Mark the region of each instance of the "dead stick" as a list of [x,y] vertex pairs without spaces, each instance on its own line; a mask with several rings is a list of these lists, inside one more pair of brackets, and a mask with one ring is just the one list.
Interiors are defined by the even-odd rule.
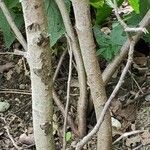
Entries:
[[68,76],[67,89],[67,98],[65,110],[64,120],[63,133],[63,150],[66,150],[66,136],[67,122],[67,118],[69,109],[70,97],[70,86],[71,82],[72,70],[72,62],[73,56],[71,43],[69,37],[67,37],[68,44],[69,48],[69,53],[70,57],[69,64],[69,72]]

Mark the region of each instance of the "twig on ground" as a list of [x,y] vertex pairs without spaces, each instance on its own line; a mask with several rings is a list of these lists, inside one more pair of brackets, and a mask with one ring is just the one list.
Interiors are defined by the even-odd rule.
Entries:
[[26,108],[32,104],[30,100],[29,102],[22,107],[18,110],[14,112],[15,114],[20,113],[23,109],[23,111],[28,110]]
[[5,94],[18,94],[27,95],[31,95],[33,93],[29,92],[17,91],[0,91],[1,95],[2,93]]
[[[115,88],[111,94],[109,98],[105,104],[100,116],[96,124],[89,134],[83,138],[80,142],[78,142],[76,146],[76,150],[81,150],[82,147],[91,139],[93,135],[97,133],[104,119],[106,112],[107,112],[111,102],[113,100],[117,93],[124,81],[124,79],[129,68],[130,67],[133,60],[133,54],[134,50],[135,42],[132,38],[130,34],[131,33],[127,33],[129,41],[130,41],[130,46],[128,56],[128,58],[125,68],[124,68],[120,78]],[[115,4],[114,10],[115,8],[115,14],[117,18],[121,25],[125,28],[128,26],[123,22],[118,14],[117,8],[116,1],[114,0],[114,6]]]
[[70,38],[66,36],[67,38],[69,49],[68,49],[70,57],[69,64],[69,72],[68,76],[67,89],[67,99],[65,109],[64,121],[63,132],[63,150],[66,150],[66,136],[67,122],[67,118],[69,109],[70,95],[70,86],[71,82],[72,70],[72,58],[73,60],[72,46],[70,40]]
[[18,146],[15,142],[12,136],[9,131],[9,128],[5,119],[6,118],[0,117],[1,121],[2,119],[5,124],[4,129],[5,127],[6,132],[14,147],[18,150],[23,150],[21,149],[23,148],[19,147]]
[[128,71],[131,76],[131,77],[135,83],[139,90],[142,94],[144,93],[142,89],[136,80],[133,76],[131,72],[130,71],[129,69]]
[[15,65],[11,62],[9,63],[4,64],[6,65],[0,65],[0,73],[2,73],[7,70],[13,67]]
[[128,137],[128,136],[140,133],[143,133],[145,131],[143,130],[134,130],[136,131],[127,132],[123,134],[117,139],[113,142],[113,146],[115,144],[122,139]]
[[137,97],[132,100],[128,101],[124,106],[125,107],[138,101],[139,99],[141,103],[142,100],[140,99],[142,99],[148,95],[150,95],[150,92],[146,92],[148,93],[143,93],[143,94]]
[[141,149],[143,145],[141,143],[140,145],[133,149],[134,150],[140,150],[140,147]]

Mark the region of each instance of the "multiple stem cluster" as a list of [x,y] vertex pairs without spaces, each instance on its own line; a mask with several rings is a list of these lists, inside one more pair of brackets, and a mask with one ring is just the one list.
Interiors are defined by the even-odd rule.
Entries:
[[[115,97],[123,82],[126,74],[132,63],[134,47],[139,38],[144,34],[142,33],[147,33],[146,27],[150,26],[150,9],[147,13],[141,22],[139,28],[129,28],[125,22],[121,18],[118,13],[118,8],[115,0],[113,0],[113,7],[117,19],[124,29],[128,36],[128,39],[122,47],[120,52],[110,64],[106,68],[102,74],[96,56],[96,52],[94,40],[92,31],[90,11],[89,0],[72,0],[72,2],[75,18],[77,37],[76,35],[69,16],[64,0],[55,0],[61,13],[64,23],[66,30],[66,35],[68,43],[70,57],[69,70],[66,108],[62,103],[54,88],[50,88],[54,100],[58,107],[61,111],[64,117],[64,130],[63,150],[67,149],[66,148],[66,139],[65,139],[67,123],[70,125],[73,132],[82,139],[76,144],[76,150],[81,150],[84,145],[92,138],[94,134],[98,133],[97,144],[97,149],[106,150],[111,149],[112,142],[111,127],[111,122],[110,115],[108,110],[111,102]],[[78,102],[78,128],[77,126],[72,118],[68,113],[70,94],[70,85],[72,65],[72,57],[74,56],[77,66],[78,78],[79,82],[80,96]],[[1,8],[18,40],[22,45],[25,51],[26,52],[16,51],[15,50],[15,54],[24,56],[28,60],[30,59],[26,57],[31,53],[33,56],[32,50],[38,46],[33,47],[31,42],[27,43],[23,37],[21,33],[16,26],[4,2],[0,0],[0,8]],[[90,133],[86,135],[86,112],[88,103],[87,96],[87,81],[90,88],[94,106],[96,114],[97,122],[95,126]],[[128,54],[128,57],[126,65],[115,88],[114,89],[109,98],[107,98],[105,89],[105,85],[106,85],[117,68],[127,54]],[[26,10],[26,6],[29,6],[29,3],[35,2],[33,0],[29,2],[22,2],[25,18],[30,20],[31,21],[28,17],[28,10]],[[62,56],[53,78],[53,82],[55,81],[61,65],[65,55],[67,51],[65,51]],[[32,66],[33,64],[29,61],[30,67],[32,74],[36,79]],[[28,41],[33,36],[29,31],[27,38]],[[28,27],[30,23],[28,20],[24,20],[26,21],[26,27]],[[40,120],[45,122],[44,127],[48,124],[45,117],[45,120]],[[136,36],[132,36],[132,32],[136,32]],[[43,6],[43,1],[38,0]],[[43,49],[40,53],[47,52]],[[48,93],[47,92],[45,87],[44,94]],[[44,13],[41,10],[42,13],[41,18]],[[38,55],[41,59],[41,54]],[[46,106],[39,106],[44,108]],[[46,145],[48,144],[45,142],[43,143]],[[48,109],[45,113],[49,112]],[[36,116],[36,114],[33,115]],[[105,142],[102,141],[105,140]]]

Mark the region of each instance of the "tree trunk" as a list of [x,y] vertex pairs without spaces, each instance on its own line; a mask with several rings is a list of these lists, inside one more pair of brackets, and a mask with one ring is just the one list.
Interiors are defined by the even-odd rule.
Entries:
[[37,150],[54,150],[54,144],[52,130],[52,120],[53,112],[52,91],[52,84],[51,63],[51,50],[49,44],[49,38],[47,37],[48,33],[47,26],[47,22],[46,15],[44,7],[44,1],[42,0],[23,0],[22,3],[24,17],[26,30],[27,40],[27,45],[28,49],[27,54],[27,60],[29,64],[31,76],[32,98],[33,119],[34,135]]
[[[90,13],[89,0],[72,0],[74,12],[75,13],[76,27],[78,37],[81,50],[84,63],[87,76],[88,83],[90,87],[91,93],[93,100],[94,105],[97,119],[98,119],[100,115],[104,105],[107,99],[106,95],[105,86],[103,82],[101,73],[99,65],[97,60],[96,53],[95,45],[93,37],[92,29],[91,24]],[[110,115],[108,111],[107,113],[104,120],[99,132],[98,133],[97,149],[100,150],[110,150],[112,146],[112,139],[111,124]]]

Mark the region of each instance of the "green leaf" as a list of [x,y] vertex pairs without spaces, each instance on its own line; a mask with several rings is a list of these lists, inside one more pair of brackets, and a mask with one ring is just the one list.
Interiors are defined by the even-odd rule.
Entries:
[[100,46],[104,47],[109,45],[110,37],[99,30],[101,29],[96,26],[94,26],[94,35],[99,46]]
[[16,7],[19,2],[19,0],[6,0],[5,3],[9,9],[10,8]]
[[[118,25],[114,27],[110,35],[112,37],[110,39],[112,43],[116,44],[117,45],[123,45],[123,44],[127,38],[126,34],[125,34],[123,29],[121,25]],[[123,34],[124,32],[124,36]]]
[[137,13],[133,12],[126,17],[127,19],[126,20],[128,25],[136,27],[143,18],[147,12],[150,8],[150,0],[140,0],[139,4],[140,6],[140,14],[135,14]]
[[90,3],[93,7],[98,8],[102,7],[104,3],[104,0],[90,0]]
[[[64,35],[65,31],[65,29],[63,21],[59,10],[56,4],[53,0],[46,0],[45,2],[48,18],[48,30],[50,35],[50,39],[51,45],[52,47],[58,40],[59,39],[63,36],[61,35]],[[66,2],[67,10],[68,8],[68,14],[70,10],[70,1],[68,0],[64,1]]]
[[107,60],[108,60],[108,61],[112,59],[112,57],[111,48],[109,47],[105,47],[107,48],[102,48],[97,51],[97,55],[101,55],[100,54]]
[[97,51],[97,55],[101,55],[102,56],[107,60],[109,61],[116,55],[127,38],[126,34],[124,34],[123,29],[120,25],[116,24],[113,24],[113,28],[111,34],[109,35],[107,35],[100,31],[99,27],[98,26],[94,26],[94,35],[96,39],[97,43],[99,47],[99,49]]
[[110,15],[112,11],[112,7],[111,9],[108,5],[104,4],[103,7],[100,8],[96,10],[96,24],[102,24]]
[[[4,38],[4,40],[6,48],[9,48],[16,38],[7,21],[2,11],[0,11],[0,20],[3,20],[1,21],[0,22],[0,27],[2,30]],[[13,17],[16,24],[19,29],[23,24],[23,18],[22,14],[16,14],[11,11],[10,14],[11,12],[12,17]]]
[[67,132],[66,135],[66,140],[67,142],[71,140],[72,138],[72,136],[71,132]]
[[140,13],[139,6],[139,0],[128,0],[129,3],[136,13],[139,14]]
[[114,4],[113,4],[112,0],[106,0],[106,3],[109,7],[114,8]]
[[[112,9],[109,5],[108,7],[108,3],[105,1],[107,0],[103,1],[106,3],[102,4],[104,5],[100,7],[95,10],[96,12],[96,23],[94,24],[101,24],[109,17],[110,17],[112,10]],[[118,0],[117,4],[118,2],[118,6],[120,6],[123,2],[125,0]]]

